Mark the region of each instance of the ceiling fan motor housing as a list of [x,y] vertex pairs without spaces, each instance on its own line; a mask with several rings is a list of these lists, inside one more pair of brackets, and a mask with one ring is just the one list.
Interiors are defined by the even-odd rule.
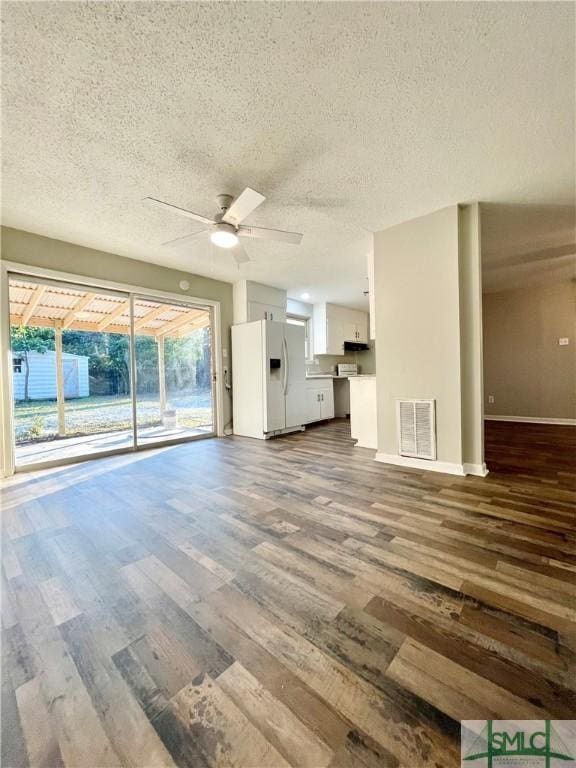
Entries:
[[219,194],[216,198],[218,206],[222,210],[222,216],[230,206],[234,198],[230,195],[226,194]]
[[233,225],[226,222],[218,221],[214,226],[214,231],[227,232],[234,234],[237,234],[237,228]]

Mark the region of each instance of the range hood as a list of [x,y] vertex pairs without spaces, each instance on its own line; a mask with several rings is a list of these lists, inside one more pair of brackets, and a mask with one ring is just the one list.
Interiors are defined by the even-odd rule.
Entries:
[[366,343],[355,341],[344,341],[344,352],[351,352],[366,351],[370,349],[369,345]]

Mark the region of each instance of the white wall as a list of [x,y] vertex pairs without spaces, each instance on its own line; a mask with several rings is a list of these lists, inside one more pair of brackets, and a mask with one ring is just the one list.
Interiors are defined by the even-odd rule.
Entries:
[[474,204],[466,206],[459,206],[459,222],[460,326],[461,362],[463,463],[478,467],[484,466],[483,360],[482,309],[481,205]]
[[[466,469],[480,472],[483,462],[481,396],[481,378],[480,291],[479,217],[477,205],[473,210],[452,206],[425,216],[412,220],[375,234],[375,282],[378,419],[378,459],[392,463],[407,463],[398,454],[396,415],[396,400],[402,398],[431,398],[436,400],[437,446],[437,461],[410,461],[424,468],[463,473],[465,464],[479,465]],[[462,317],[461,304],[466,306],[466,318]],[[476,296],[476,304],[470,304],[470,296]]]

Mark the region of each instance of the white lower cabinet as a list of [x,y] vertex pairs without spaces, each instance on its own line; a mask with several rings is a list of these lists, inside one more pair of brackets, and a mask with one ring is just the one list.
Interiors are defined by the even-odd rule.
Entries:
[[321,419],[330,419],[334,418],[334,404],[333,383],[331,380],[328,386],[320,391],[321,400]]
[[306,423],[322,420],[334,418],[334,401],[333,382],[331,378],[329,379],[307,379],[305,395],[306,399]]

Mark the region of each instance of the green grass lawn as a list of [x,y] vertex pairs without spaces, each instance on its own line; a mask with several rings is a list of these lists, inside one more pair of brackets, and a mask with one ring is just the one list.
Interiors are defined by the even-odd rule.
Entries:
[[[104,432],[127,430],[132,428],[132,399],[128,396],[92,396],[65,401],[66,436],[88,435]],[[15,406],[15,431],[17,444],[52,439],[57,436],[57,405],[55,400],[17,402]],[[212,424],[213,415],[210,390],[191,393],[181,393],[169,394],[167,407],[176,409],[180,426],[196,427]],[[157,426],[161,424],[161,415],[157,395],[139,395],[137,399],[138,427]]]
[[[112,406],[127,406],[131,407],[131,398],[127,396],[91,396],[84,398],[79,398],[71,400],[66,400],[65,406],[67,411],[74,412],[91,411]],[[17,418],[32,418],[49,415],[56,411],[56,400],[31,400],[26,402],[22,401],[17,402],[15,408]]]

